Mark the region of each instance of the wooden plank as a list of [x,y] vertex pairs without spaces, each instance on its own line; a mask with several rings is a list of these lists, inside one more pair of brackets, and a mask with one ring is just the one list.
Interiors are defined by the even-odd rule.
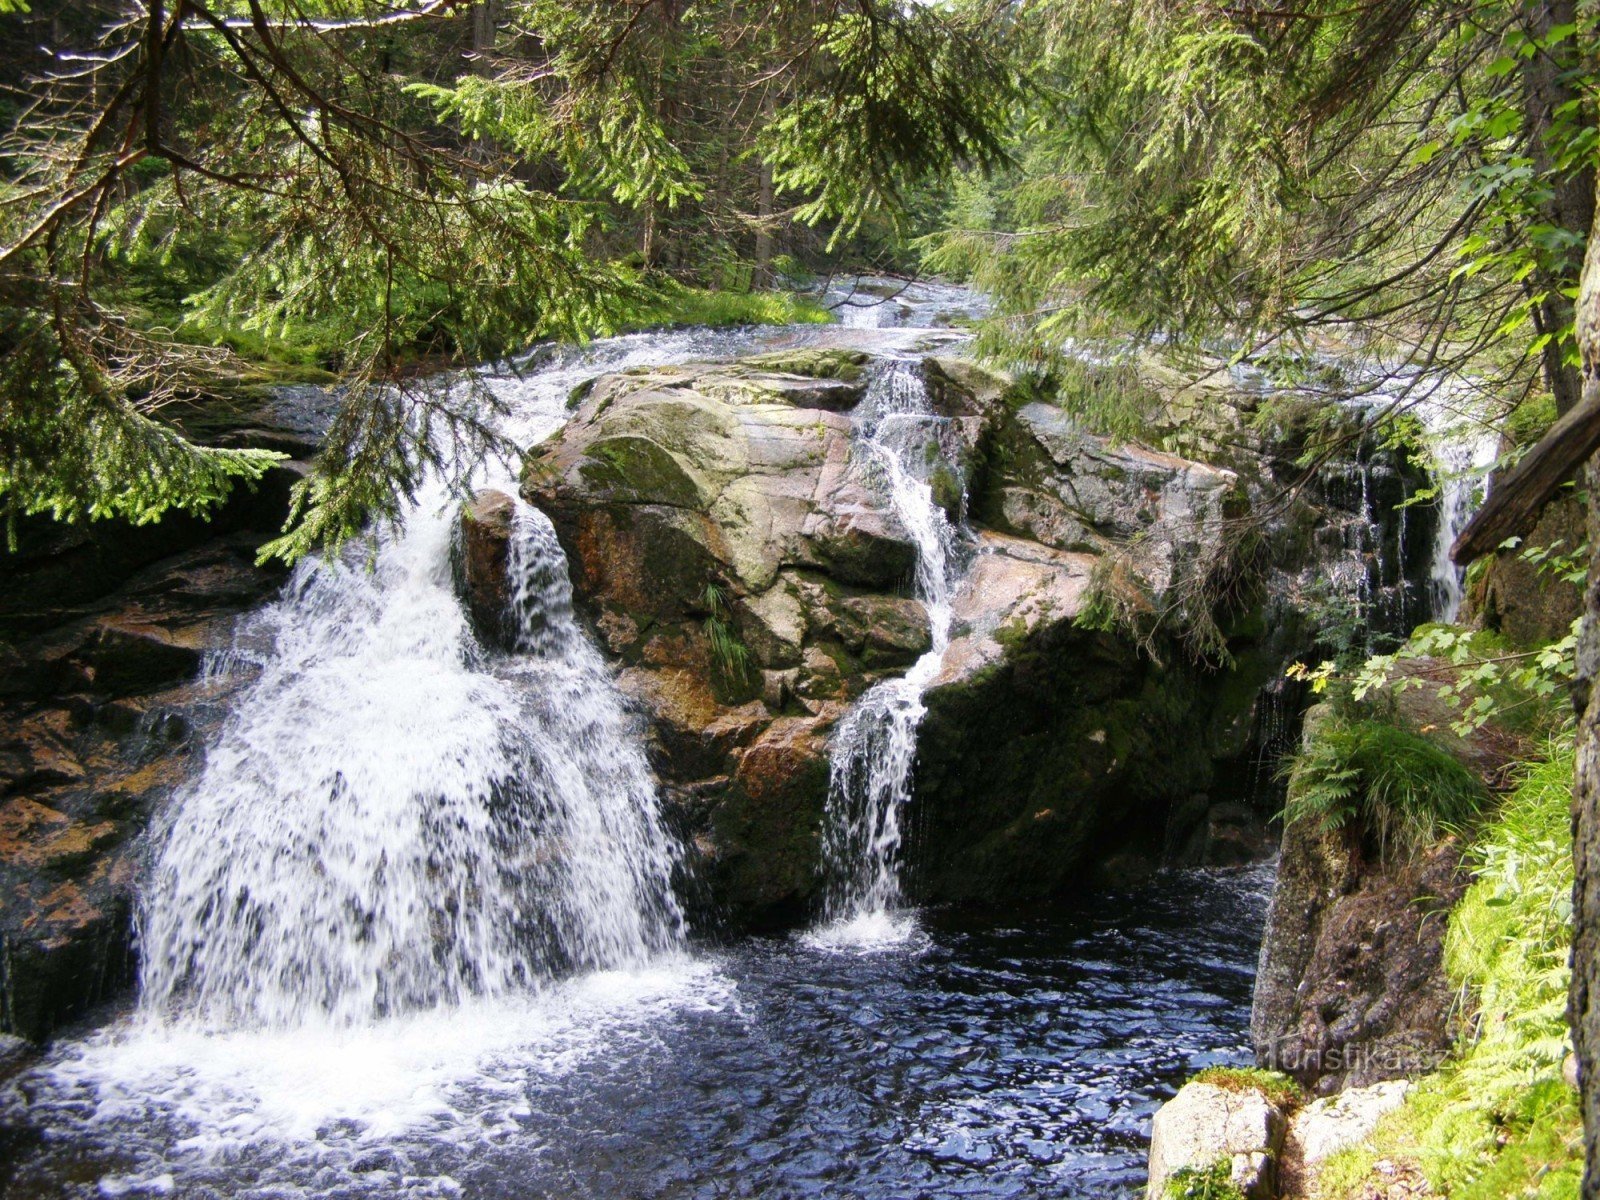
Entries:
[[1493,551],[1509,538],[1526,536],[1557,489],[1574,476],[1600,446],[1600,383],[1591,377],[1585,381],[1583,399],[1574,409],[1561,418],[1509,473],[1497,478],[1485,504],[1460,533],[1451,549],[1451,559],[1460,566]]

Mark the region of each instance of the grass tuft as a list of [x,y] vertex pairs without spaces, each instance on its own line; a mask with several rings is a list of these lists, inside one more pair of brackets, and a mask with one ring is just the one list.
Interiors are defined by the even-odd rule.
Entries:
[[1410,853],[1438,841],[1443,834],[1466,827],[1479,815],[1487,799],[1486,789],[1476,776],[1451,755],[1426,738],[1381,721],[1369,719],[1328,723],[1288,765],[1289,795],[1284,814],[1287,823],[1309,819],[1328,829],[1339,829],[1354,821],[1376,836],[1381,852]]

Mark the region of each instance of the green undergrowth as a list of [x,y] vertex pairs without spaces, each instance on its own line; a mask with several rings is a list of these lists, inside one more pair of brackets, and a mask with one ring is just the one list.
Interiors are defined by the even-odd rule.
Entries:
[[1311,820],[1328,829],[1340,829],[1353,822],[1376,836],[1382,853],[1410,853],[1472,823],[1488,799],[1483,783],[1454,757],[1426,737],[1385,721],[1371,718],[1335,718],[1323,726],[1288,766],[1289,791],[1284,815],[1287,822]]
[[1546,760],[1530,766],[1469,853],[1478,877],[1451,915],[1445,942],[1445,966],[1473,1017],[1460,1048],[1442,1069],[1421,1079],[1401,1107],[1383,1120],[1370,1145],[1330,1158],[1321,1177],[1322,1195],[1331,1199],[1357,1194],[1380,1157],[1415,1162],[1436,1192],[1456,1200],[1495,1200],[1510,1196],[1558,1200],[1578,1197],[1582,1165],[1582,1135],[1577,1093],[1561,1076],[1570,1047],[1566,1013],[1571,922],[1572,869],[1569,815],[1574,759],[1570,738],[1554,746]]
[[[349,337],[335,322],[278,323],[269,332],[250,322],[229,320],[190,304],[186,298],[150,289],[130,287],[122,298],[129,316],[141,327],[184,343],[228,348],[250,365],[294,373],[338,371]],[[656,329],[755,325],[824,324],[835,320],[832,313],[815,299],[788,291],[737,291],[694,288],[670,280],[652,286],[636,298],[609,309],[604,320],[587,330],[594,337]],[[449,347],[420,344],[400,347],[402,359],[424,363]]]
[[1168,1177],[1163,1192],[1164,1200],[1246,1200],[1243,1192],[1232,1179],[1232,1165],[1229,1159],[1223,1158],[1205,1166],[1181,1166]]

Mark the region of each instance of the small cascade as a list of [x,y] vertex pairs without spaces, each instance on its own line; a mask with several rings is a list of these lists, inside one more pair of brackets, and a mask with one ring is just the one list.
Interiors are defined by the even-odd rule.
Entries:
[[443,504],[414,512],[402,530],[379,536],[375,559],[307,563],[243,638],[273,647],[208,757],[202,774],[169,808],[153,840],[156,850],[141,904],[142,1008],[152,1018],[190,1017],[208,1026],[283,1029],[318,1022],[351,1027],[382,1017],[529,989],[570,970],[636,966],[679,941],[683,922],[669,885],[675,856],[659,818],[655,784],[603,662],[574,622],[565,559],[543,514],[521,507],[508,570],[520,628],[516,655],[490,655],[473,638],[449,577],[451,518]]
[[1470,418],[1464,403],[1464,389],[1440,384],[1418,403],[1416,412],[1426,428],[1434,461],[1438,516],[1430,566],[1430,603],[1433,620],[1454,622],[1464,598],[1464,571],[1449,558],[1452,545],[1486,495],[1489,473],[1498,458],[1499,436],[1484,424]]
[[930,477],[936,467],[950,468],[953,432],[949,421],[935,414],[920,372],[912,363],[892,363],[874,378],[857,412],[857,448],[880,474],[892,509],[917,546],[916,594],[926,607],[931,627],[931,647],[903,677],[883,681],[864,693],[839,724],[833,749],[824,846],[826,934],[834,941],[868,942],[896,934],[892,916],[902,901],[899,874],[904,809],[910,797],[919,726],[926,711],[921,698],[938,673],[950,640],[953,592],[959,577],[957,529],[935,500]]

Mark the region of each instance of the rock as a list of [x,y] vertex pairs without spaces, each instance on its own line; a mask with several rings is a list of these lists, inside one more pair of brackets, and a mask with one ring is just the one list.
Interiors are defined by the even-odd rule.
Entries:
[[1129,443],[1117,444],[1087,433],[1062,410],[1040,402],[1024,406],[997,434],[996,464],[974,506],[975,515],[993,528],[1065,551],[1102,554],[1115,550],[1126,557],[1140,584],[1158,605],[1185,570],[1221,555],[1225,520],[1231,504],[1240,500],[1236,474]]
[[1264,814],[1248,805],[1235,802],[1212,804],[1202,795],[1199,806],[1189,803],[1176,807],[1169,817],[1168,840],[1168,864],[1177,866],[1223,868],[1243,866],[1270,858],[1277,848],[1277,841]]
[[1584,609],[1581,585],[1560,580],[1523,557],[1525,547],[1548,549],[1557,554],[1571,554],[1586,544],[1585,512],[1579,497],[1559,497],[1547,505],[1534,528],[1517,549],[1499,551],[1488,561],[1483,573],[1469,589],[1461,618],[1463,623],[1478,624],[1501,633],[1517,647],[1529,647],[1565,637]]
[[[1251,1032],[1258,1063],[1292,1076],[1317,1095],[1412,1076],[1435,1068],[1454,1043],[1455,994],[1441,966],[1446,915],[1467,888],[1460,843],[1453,837],[1413,858],[1381,861],[1365,853],[1359,831],[1349,827],[1332,833],[1303,820],[1285,827],[1277,877],[1265,929],[1253,1001]],[[1312,739],[1325,711],[1308,713],[1305,736]]]
[[[827,789],[827,733],[846,703],[888,672],[907,668],[931,644],[927,613],[902,593],[915,567],[915,549],[871,471],[852,450],[851,419],[838,410],[855,404],[866,385],[860,352],[798,351],[724,364],[696,364],[603,377],[581,393],[571,423],[529,457],[524,477],[526,495],[548,513],[570,557],[576,595],[591,610],[607,648],[622,660],[624,685],[651,715],[661,772],[674,795],[694,798],[685,822],[719,898],[748,923],[768,924],[797,915],[816,884],[817,834]],[[717,625],[719,646],[732,634],[745,655],[736,680],[710,638]]]
[[[916,552],[875,476],[852,450],[851,421],[834,402],[843,391],[807,392],[796,379],[863,386],[861,358],[808,352],[618,373],[577,392],[572,422],[528,457],[522,486],[528,498],[548,513],[570,557],[576,593],[652,721],[660,769],[673,794],[694,799],[682,820],[719,902],[738,920],[765,925],[802,911],[817,883],[815,831],[826,799],[828,737],[836,717],[875,680],[906,669],[930,646],[927,613],[907,596]],[[1000,514],[1002,528],[976,531],[973,565],[955,599],[951,648],[929,693],[915,785],[920,840],[907,884],[918,898],[941,900],[1053,895],[1093,879],[1094,855],[1122,854],[1129,878],[1160,863],[1163,845],[1147,841],[1173,803],[1210,785],[1216,724],[1232,737],[1227,753],[1248,752],[1231,707],[1249,708],[1256,682],[1224,706],[1220,679],[1171,653],[1159,664],[1123,630],[1078,624],[1100,589],[1120,585],[1149,605],[1165,596],[1178,572],[1217,554],[1222,520],[1239,504],[1234,473],[1080,433],[1059,409],[1017,405],[1014,381],[956,357],[932,356],[921,367],[934,409],[949,422],[934,447],[950,478],[934,477],[936,500],[957,510],[967,480],[978,516]],[[1236,862],[1248,856],[1246,822],[1217,813],[1210,860]],[[748,661],[737,687],[712,655],[712,629],[722,645],[734,633]],[[1266,679],[1282,669],[1264,654],[1250,668]],[[762,808],[771,805],[801,826],[792,830]],[[707,736],[708,724],[738,733]]]
[[[288,464],[252,490],[239,487],[208,521],[175,513],[143,527],[109,521],[75,529],[33,519],[20,521],[18,550],[0,552],[0,926],[0,1032],[38,1040],[129,986],[136,972],[132,917],[139,839],[152,813],[189,775],[201,735],[221,717],[221,704],[243,678],[195,680],[206,652],[226,646],[236,617],[271,595],[285,575],[280,567],[256,564],[256,549],[280,529],[296,464]],[[277,427],[253,410],[245,427],[213,419],[202,433],[209,444],[259,444]],[[268,441],[292,452],[307,452],[316,439],[290,431]]]
[[515,499],[498,490],[483,490],[462,506],[452,560],[458,590],[465,601],[474,626],[480,637],[492,645],[510,646],[516,634],[507,568],[515,513]]
[[1286,1124],[1284,1112],[1260,1092],[1246,1087],[1237,1090],[1200,1082],[1190,1082],[1157,1111],[1152,1124],[1147,1193],[1148,1200],[1164,1200],[1167,1181],[1184,1168],[1206,1169],[1223,1160],[1229,1164],[1229,1179],[1250,1200],[1267,1200],[1274,1195],[1278,1159],[1282,1149]]
[[1284,1157],[1285,1188],[1291,1194],[1299,1194],[1319,1164],[1335,1153],[1362,1144],[1372,1135],[1383,1115],[1400,1107],[1411,1085],[1405,1081],[1396,1080],[1346,1090],[1306,1105],[1289,1118]]
[[1096,559],[1091,555],[1067,553],[1021,539],[981,530],[977,535],[976,556],[953,601],[953,637],[934,688],[970,680],[1000,662],[1009,648],[1047,628],[1072,622],[1084,608]]

